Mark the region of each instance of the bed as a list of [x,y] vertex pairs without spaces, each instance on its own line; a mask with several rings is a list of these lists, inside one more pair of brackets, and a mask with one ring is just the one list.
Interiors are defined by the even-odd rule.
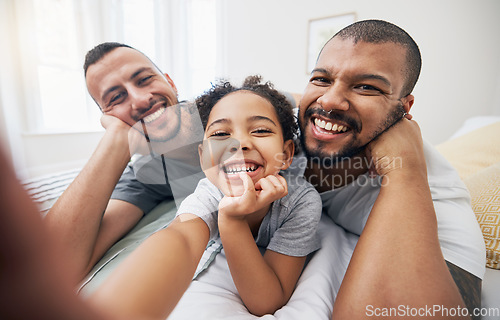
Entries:
[[[181,300],[168,319],[226,319],[230,320],[263,319],[309,320],[320,319],[330,319],[333,303],[357,240],[357,236],[347,232],[333,223],[328,217],[322,217],[319,230],[322,246],[308,261],[296,289],[288,303],[274,314],[257,317],[249,313],[241,302],[230,275],[223,250],[215,244],[207,250],[199,267],[200,274],[193,281]],[[482,319],[500,319],[500,305],[500,270],[500,247],[500,117],[471,118],[450,140],[438,146],[438,150],[455,166],[471,191],[473,208],[483,231],[488,249],[489,263],[483,283],[482,302],[484,308],[494,308],[493,312]],[[176,208],[174,202],[163,202],[140,221],[138,225],[110,249],[83,281],[79,290],[82,296],[90,295],[127,255],[152,233],[166,226],[174,218]],[[33,180],[26,184],[33,198],[39,197],[39,202],[45,211],[78,171],[72,171],[59,175],[58,179],[52,177],[51,184],[43,183],[44,179]],[[57,192],[39,194],[40,190],[52,185],[57,185]],[[487,188],[490,196],[485,200],[484,192]],[[209,269],[203,267],[212,260]],[[63,182],[53,182],[59,179],[67,179]],[[341,248],[337,247],[340,243],[344,244]]]

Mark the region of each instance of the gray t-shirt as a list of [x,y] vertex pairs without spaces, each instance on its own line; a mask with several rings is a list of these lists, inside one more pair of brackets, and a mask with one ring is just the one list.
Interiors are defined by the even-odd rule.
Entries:
[[163,200],[174,200],[178,208],[183,199],[194,191],[199,181],[205,177],[200,166],[195,166],[163,156],[156,156],[146,155],[137,158],[129,164],[122,175],[113,192],[111,198],[125,201],[136,205],[146,213],[150,211]]
[[[301,177],[287,177],[288,188],[288,194],[282,198],[273,202],[269,211],[264,218],[260,226],[256,240],[256,246],[291,256],[305,256],[320,248],[320,240],[317,234],[317,230],[321,214],[321,199],[316,190],[306,181]],[[190,213],[196,215],[205,221],[209,228],[211,240],[219,238],[218,229],[218,205],[224,194],[206,178],[200,181],[194,193],[186,198],[179,207],[177,214]]]
[[[428,143],[424,141],[424,151],[427,167],[428,181],[438,224],[438,234],[442,252],[445,260],[450,262],[480,278],[484,276],[485,257],[484,240],[476,218],[470,204],[470,197],[467,189],[456,171],[440,153]],[[371,178],[368,174],[362,174],[354,181],[341,187],[321,193],[321,197],[323,204],[323,212],[331,218],[335,223],[348,231],[357,235],[361,235],[373,207],[378,197],[382,182],[380,177]],[[295,155],[291,166],[283,174],[292,176],[303,175],[308,162],[304,155]],[[351,166],[357,166],[356,159],[351,159]],[[339,164],[345,168],[346,164]]]

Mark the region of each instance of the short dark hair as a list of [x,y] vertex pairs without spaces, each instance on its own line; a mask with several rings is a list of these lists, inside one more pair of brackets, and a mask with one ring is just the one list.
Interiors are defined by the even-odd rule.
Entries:
[[381,20],[362,20],[354,23],[344,28],[335,34],[330,40],[338,37],[344,39],[351,39],[356,43],[360,41],[370,43],[384,43],[388,42],[397,44],[402,46],[407,50],[406,58],[405,83],[402,89],[402,97],[409,95],[417,82],[421,69],[421,56],[420,51],[416,43],[408,33],[401,28],[389,22]]
[[223,80],[218,81],[217,83],[213,84],[211,89],[207,91],[196,99],[196,104],[198,108],[202,124],[206,130],[209,114],[217,102],[230,93],[243,90],[252,92],[262,97],[270,102],[273,106],[278,117],[283,134],[284,141],[293,140],[297,132],[298,128],[295,117],[293,113],[292,106],[285,96],[276,90],[271,82],[261,83],[262,77],[258,75],[246,77],[241,87],[234,87],[230,82]]
[[131,46],[122,43],[114,42],[105,42],[96,46],[92,49],[88,51],[85,57],[84,67],[84,74],[86,78],[88,68],[99,61],[107,54],[117,48],[123,47],[132,49],[144,55],[153,65],[160,73],[164,73],[158,67],[149,57],[139,50]]
[[113,50],[117,48],[122,47],[130,48],[135,50],[136,49],[128,45],[116,42],[105,42],[96,46],[92,49],[88,51],[85,57],[84,66],[83,65],[84,70],[84,74],[86,77],[87,70],[91,65],[96,63],[101,60],[104,56]]

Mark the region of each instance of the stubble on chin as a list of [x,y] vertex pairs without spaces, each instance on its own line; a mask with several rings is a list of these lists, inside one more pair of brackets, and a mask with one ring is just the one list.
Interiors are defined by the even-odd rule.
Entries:
[[333,148],[333,143],[315,140],[311,143],[307,143],[306,130],[305,125],[311,125],[307,119],[305,122],[299,117],[298,121],[300,132],[300,146],[305,155],[309,160],[325,166],[332,166],[344,160],[363,154],[369,143],[376,139],[404,117],[405,111],[401,100],[395,107],[392,112],[389,113],[385,119],[370,136],[365,143],[360,143],[357,132],[351,131],[352,138],[343,144],[338,151],[326,151],[330,148]]

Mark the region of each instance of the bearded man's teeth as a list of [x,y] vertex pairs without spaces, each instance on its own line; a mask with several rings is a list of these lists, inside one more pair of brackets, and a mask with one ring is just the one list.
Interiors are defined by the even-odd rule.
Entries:
[[161,107],[160,109],[152,114],[149,115],[143,118],[143,120],[145,123],[149,123],[155,120],[163,114],[166,109],[165,107]]
[[334,124],[330,122],[326,122],[325,120],[321,120],[317,118],[314,119],[314,124],[320,128],[325,130],[328,131],[343,132],[347,131],[348,128],[345,126]]

